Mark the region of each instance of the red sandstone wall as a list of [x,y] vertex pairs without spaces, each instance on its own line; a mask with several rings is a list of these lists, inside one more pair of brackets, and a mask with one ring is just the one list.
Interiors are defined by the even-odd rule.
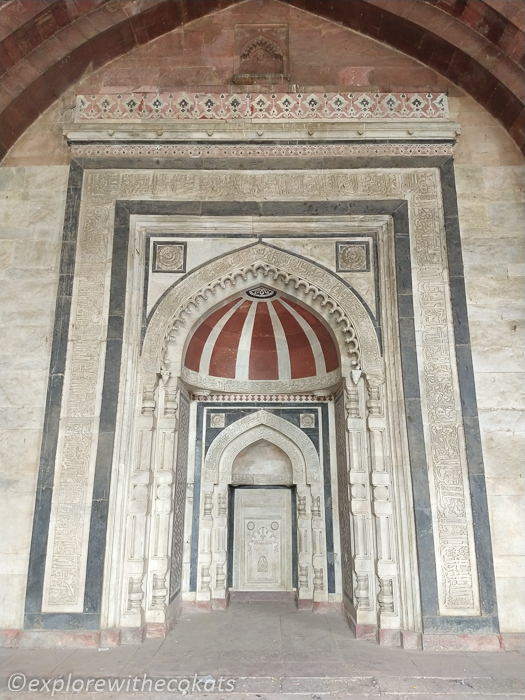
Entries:
[[447,85],[446,79],[413,59],[382,44],[315,16],[275,2],[267,2],[260,7],[256,2],[229,9],[189,24],[183,29],[175,31],[129,53],[83,81],[82,90],[97,92],[112,87],[141,89],[146,87],[163,88],[190,85],[222,85],[231,83],[234,66],[234,24],[247,23],[275,23],[287,23],[290,28],[289,47],[291,82],[301,85],[322,85],[381,86],[387,90],[403,87],[412,89],[416,86]]

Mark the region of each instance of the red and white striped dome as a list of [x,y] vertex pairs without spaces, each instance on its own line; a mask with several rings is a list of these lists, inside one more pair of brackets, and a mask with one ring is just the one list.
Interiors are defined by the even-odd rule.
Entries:
[[218,377],[243,381],[260,380],[286,381],[326,375],[340,368],[338,351],[330,332],[314,314],[296,302],[267,287],[259,286],[238,296],[210,315],[196,327],[189,340],[183,366],[201,376]]

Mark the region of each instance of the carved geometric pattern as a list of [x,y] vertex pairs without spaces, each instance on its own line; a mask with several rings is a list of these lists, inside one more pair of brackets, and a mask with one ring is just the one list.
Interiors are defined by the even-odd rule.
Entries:
[[336,243],[336,268],[338,272],[364,272],[370,270],[370,245],[368,241],[353,242]]
[[192,394],[191,398],[196,401],[240,403],[245,402],[294,402],[299,401],[303,403],[308,402],[325,402],[332,401],[332,395],[292,394],[239,394]]
[[153,263],[152,272],[175,272],[184,273],[186,270],[186,243],[175,244],[171,243],[162,243],[155,241],[153,244]]
[[300,414],[300,427],[304,429],[313,428],[315,427],[315,414],[305,413],[307,414]]
[[210,416],[210,428],[225,428],[225,413],[211,413]]
[[[347,200],[352,198],[407,199],[409,204],[410,236],[413,258],[414,299],[418,332],[423,420],[427,427],[426,441],[441,614],[479,615],[479,595],[461,411],[451,399],[458,394],[455,360],[451,346],[449,299],[444,275],[446,245],[441,217],[439,180],[437,170],[420,168],[416,170],[340,170],[316,172],[246,172],[194,171],[86,172],[84,179],[83,225],[80,232],[78,273],[84,263],[89,265],[89,276],[105,273],[114,200],[157,197],[175,200],[229,200],[234,192],[237,200]],[[165,296],[149,326],[144,343],[141,371],[146,380],[154,379],[162,361],[172,318],[178,317],[191,297],[232,269],[240,270],[256,263],[262,263],[309,281],[337,302],[354,325],[361,355],[361,366],[365,374],[382,375],[382,363],[374,328],[364,308],[352,292],[335,277],[312,263],[264,245],[258,245],[230,254],[200,269],[201,275],[189,275]]]
[[190,401],[186,394],[180,391],[180,407],[177,452],[173,514],[173,532],[172,537],[169,598],[171,602],[180,590],[183,559],[184,533],[184,520],[186,497],[189,424]]
[[169,93],[142,92],[113,95],[77,95],[75,122],[94,120],[125,120],[234,119],[245,119],[255,116],[266,119],[368,119],[373,118],[402,119],[448,119],[447,95],[443,93],[344,93],[270,93],[262,95],[257,93],[207,93],[173,92]]

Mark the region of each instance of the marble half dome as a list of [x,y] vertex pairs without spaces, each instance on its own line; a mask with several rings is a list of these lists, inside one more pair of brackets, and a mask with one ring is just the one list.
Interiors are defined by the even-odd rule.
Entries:
[[330,330],[313,312],[303,305],[279,292],[264,286],[259,286],[235,296],[196,325],[187,343],[183,366],[183,376],[191,384],[212,389],[267,391],[277,390],[292,391],[327,388],[337,382],[340,376],[339,352]]

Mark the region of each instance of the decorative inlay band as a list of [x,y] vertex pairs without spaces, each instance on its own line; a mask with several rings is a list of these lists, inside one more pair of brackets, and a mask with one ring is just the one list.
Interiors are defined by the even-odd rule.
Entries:
[[308,91],[304,93],[248,93],[240,94],[174,92],[170,93],[146,92],[77,96],[75,121],[100,120],[222,120],[228,119],[299,120],[410,119],[448,119],[448,104],[446,93],[325,93]]
[[87,144],[72,144],[71,151],[74,156],[85,157],[137,157],[234,158],[259,157],[269,158],[327,156],[331,157],[414,156],[446,156],[453,155],[453,145],[449,143],[351,144],[305,145],[236,145],[204,146],[196,144],[187,145],[167,144],[104,144],[91,143]]
[[286,402],[325,402],[334,400],[332,395],[294,394],[192,394],[191,398],[195,401],[212,402],[275,402],[279,403]]

